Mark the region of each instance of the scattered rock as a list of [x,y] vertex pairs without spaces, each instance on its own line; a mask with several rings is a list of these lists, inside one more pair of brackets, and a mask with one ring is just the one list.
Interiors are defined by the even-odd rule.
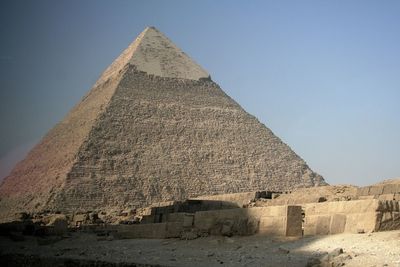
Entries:
[[318,203],[322,202],[326,202],[328,200],[324,197],[319,197],[318,199]]
[[336,257],[342,254],[343,254],[343,249],[341,248],[337,248],[335,249],[331,252],[328,254],[328,255],[332,257]]
[[28,213],[24,212],[21,212],[19,215],[19,220],[24,221],[28,220],[32,218],[32,215]]
[[278,247],[275,252],[277,253],[284,254],[289,254],[290,252],[290,250],[282,247]]
[[310,258],[307,262],[306,267],[317,267],[321,266],[321,260],[318,258]]
[[344,266],[346,262],[347,261],[352,259],[352,257],[348,254],[342,254],[334,258],[331,264],[334,267]]
[[[320,264],[318,265],[314,265],[315,266],[324,266],[335,267],[344,266],[348,260],[352,259],[352,256],[347,253],[344,253],[343,249],[341,248],[337,248],[332,251],[324,256],[320,259]],[[310,265],[310,266],[314,266],[312,265]]]
[[208,237],[209,235],[209,233],[205,231],[200,231],[197,233],[198,237]]
[[181,233],[180,238],[182,240],[192,240],[198,238],[198,236],[196,232],[190,231],[185,231]]

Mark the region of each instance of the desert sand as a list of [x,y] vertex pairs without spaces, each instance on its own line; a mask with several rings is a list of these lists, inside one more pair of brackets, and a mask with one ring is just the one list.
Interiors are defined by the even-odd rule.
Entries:
[[[192,240],[168,239],[164,240],[154,239],[135,239],[115,240],[111,237],[100,237],[93,234],[74,233],[69,236],[58,241],[31,237],[19,242],[3,237],[0,240],[0,249],[3,255],[10,253],[28,255],[36,255],[44,259],[55,259],[61,262],[70,259],[76,259],[81,263],[86,260],[92,260],[103,266],[108,263],[121,264],[125,266],[134,266],[134,264],[141,264],[149,266],[328,266],[364,266],[400,266],[400,230],[383,232],[359,234],[342,234],[326,236],[318,236],[298,238],[286,238],[276,239],[264,237],[259,235],[242,237],[218,237],[212,236],[199,238]],[[338,253],[342,248],[343,252]]]

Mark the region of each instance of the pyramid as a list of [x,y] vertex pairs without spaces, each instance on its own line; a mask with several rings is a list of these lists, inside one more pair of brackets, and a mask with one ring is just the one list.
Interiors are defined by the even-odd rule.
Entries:
[[18,163],[0,187],[0,216],[4,218],[20,211],[36,212],[45,210],[67,212],[116,208],[139,207],[166,200],[177,200],[204,195],[261,190],[288,190],[298,187],[309,187],[325,184],[323,178],[311,170],[304,161],[266,127],[223,92],[206,71],[191,59],[157,29],[149,26],[136,39],[103,73],[86,96],[33,148],[24,160]]

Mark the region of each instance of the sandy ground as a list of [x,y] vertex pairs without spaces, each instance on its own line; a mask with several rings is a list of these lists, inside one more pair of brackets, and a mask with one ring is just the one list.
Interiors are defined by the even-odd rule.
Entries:
[[340,260],[347,266],[393,266],[400,267],[400,230],[367,234],[343,234],[327,236],[309,237],[294,239],[273,239],[261,236],[237,237],[206,237],[193,240],[165,239],[167,240],[145,239],[115,240],[108,241],[103,237],[98,237],[93,234],[82,234],[74,233],[70,236],[52,244],[38,244],[38,238],[28,238],[24,241],[13,241],[4,237],[0,237],[0,249],[2,253],[20,253],[28,255],[39,255],[43,257],[71,258],[76,259],[89,259],[114,262],[158,264],[164,266],[305,266],[313,258],[320,258],[338,248],[342,248],[344,252]]

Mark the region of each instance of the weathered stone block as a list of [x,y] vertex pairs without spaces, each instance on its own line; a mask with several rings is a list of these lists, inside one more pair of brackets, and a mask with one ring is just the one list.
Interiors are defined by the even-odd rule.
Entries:
[[286,218],[282,216],[276,217],[269,216],[260,218],[259,233],[262,234],[273,236],[285,236],[286,234]]
[[392,194],[396,193],[397,189],[397,185],[391,184],[387,184],[383,186],[383,190],[382,194]]
[[273,235],[284,235],[296,236],[301,235],[302,214],[300,206],[278,206],[276,207],[262,207],[243,209],[234,209],[214,211],[206,211],[196,212],[194,218],[194,224],[195,228],[201,231],[206,231],[213,234],[221,234],[221,229],[225,226],[227,221],[233,222],[230,231],[235,234],[250,234],[258,231],[259,233]]
[[232,236],[233,234],[234,229],[233,228],[235,222],[232,220],[227,220],[223,222],[222,223],[222,227],[221,225],[220,233],[224,236]]
[[400,183],[396,185],[396,193],[400,193]]
[[331,218],[330,229],[330,234],[334,234],[343,233],[345,229],[346,221],[346,215],[344,214],[333,214]]
[[381,185],[377,186],[371,186],[370,189],[369,194],[372,195],[379,195],[383,194],[383,186]]
[[195,214],[194,221],[194,227],[202,231],[209,232],[210,229],[215,225],[216,221],[217,218],[216,218],[215,214],[209,213],[200,212],[196,212]]
[[368,186],[366,187],[362,187],[357,189],[357,196],[365,196],[369,195],[369,193],[370,187]]
[[168,222],[166,226],[166,238],[176,238],[180,237],[184,229],[183,224],[182,222]]
[[303,207],[305,214],[306,217],[315,215],[318,213],[315,210],[316,206],[314,202],[313,204],[305,204]]
[[301,236],[302,234],[302,207],[300,206],[287,206],[286,236]]
[[183,222],[184,218],[186,214],[187,213],[183,213],[179,212],[177,213],[171,213],[167,214],[167,222]]
[[194,215],[190,214],[185,214],[184,218],[183,219],[183,227],[187,227],[188,228],[193,226],[194,222]]
[[378,196],[377,199],[380,200],[394,200],[394,194],[392,193],[388,193],[390,194],[383,194]]
[[346,213],[344,214],[357,213],[375,211],[378,209],[379,205],[379,201],[374,199],[369,199],[367,200],[343,201],[337,202],[330,202],[330,207],[329,211],[332,213]]
[[315,234],[318,235],[328,235],[330,232],[330,230],[331,216],[327,215],[323,216],[318,216],[317,218]]
[[368,199],[364,200],[344,201],[331,202],[315,203],[304,204],[305,216],[318,215],[322,215],[326,214],[328,215],[336,213],[346,213],[344,214],[355,213],[366,212],[378,210],[380,204],[378,200],[372,199]]
[[346,218],[346,223],[345,232],[353,233],[357,233],[357,231],[361,229],[365,232],[371,232],[376,230],[379,229],[378,220],[381,214],[380,212],[370,211],[372,212],[368,212],[358,213],[348,214]]
[[287,216],[287,210],[288,206],[272,206],[267,210],[263,211],[263,215],[264,214],[267,215],[264,213],[265,211],[268,215],[266,216]]
[[368,195],[364,196],[359,196],[358,199],[360,200],[375,199],[375,195]]
[[141,224],[146,224],[155,223],[155,215],[147,215],[142,217]]
[[308,215],[310,216],[306,216],[304,220],[304,235],[308,236],[309,235],[316,235],[316,230],[317,220],[319,216],[315,215]]

